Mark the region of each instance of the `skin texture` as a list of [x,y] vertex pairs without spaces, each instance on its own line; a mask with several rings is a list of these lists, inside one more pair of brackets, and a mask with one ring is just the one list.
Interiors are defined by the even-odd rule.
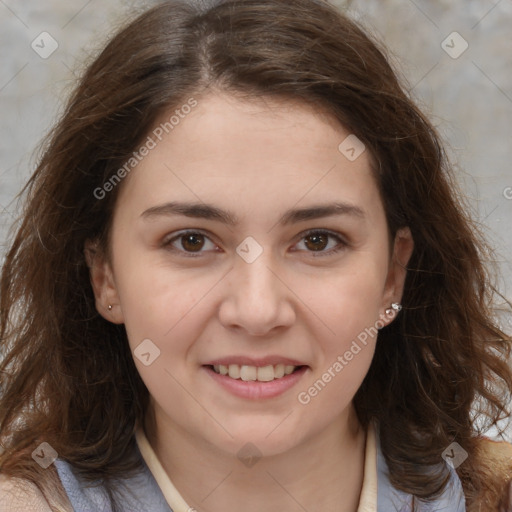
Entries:
[[[377,340],[374,336],[322,390],[305,405],[297,400],[298,393],[306,390],[342,356],[361,332],[375,324],[392,302],[400,302],[408,262],[414,245],[408,228],[399,231],[391,248],[385,215],[366,150],[353,162],[337,149],[349,134],[337,122],[306,105],[288,102],[242,100],[212,91],[146,156],[122,183],[112,226],[112,263],[98,256],[91,264],[91,277],[98,310],[108,321],[125,324],[132,352],[147,338],[161,351],[149,367],[134,359],[152,398],[146,422],[146,433],[166,472],[187,502],[200,511],[235,511],[243,502],[245,511],[356,510],[362,483],[365,433],[359,425],[351,402],[369,367]],[[202,365],[216,358],[237,355],[263,357],[272,354],[296,359],[309,367],[296,386],[277,397],[253,400],[236,397],[217,384]],[[216,220],[178,216],[140,217],[146,209],[172,201],[208,203],[233,213],[240,221],[232,227]],[[285,210],[335,202],[351,203],[364,211],[364,217],[349,214],[306,220],[284,226],[278,223]],[[264,251],[250,264],[237,254],[236,248],[250,235]],[[186,256],[189,245],[176,235],[183,229],[201,230],[199,257]],[[256,447],[261,458],[250,468],[236,454],[248,442]],[[332,231],[348,244],[342,246],[334,236],[325,244],[306,236],[311,229]]]

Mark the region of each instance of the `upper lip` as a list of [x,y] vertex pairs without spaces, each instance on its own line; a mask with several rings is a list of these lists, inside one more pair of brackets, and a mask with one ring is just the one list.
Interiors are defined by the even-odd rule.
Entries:
[[221,365],[228,366],[232,364],[261,367],[272,365],[273,366],[280,364],[298,366],[306,366],[300,361],[276,355],[271,355],[260,358],[255,358],[241,355],[239,356],[229,356],[209,361],[204,365]]

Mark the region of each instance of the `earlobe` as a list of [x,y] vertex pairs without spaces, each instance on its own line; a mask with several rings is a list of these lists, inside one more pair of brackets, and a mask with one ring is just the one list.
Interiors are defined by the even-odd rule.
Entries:
[[111,267],[99,247],[97,241],[87,240],[84,245],[84,254],[89,271],[91,285],[94,293],[96,309],[101,316],[112,323],[119,324],[123,323],[123,318],[118,295]]

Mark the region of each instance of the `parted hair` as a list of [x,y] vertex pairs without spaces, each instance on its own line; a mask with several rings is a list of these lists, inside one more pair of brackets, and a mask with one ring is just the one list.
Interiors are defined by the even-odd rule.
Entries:
[[146,415],[149,394],[135,367],[124,326],[108,322],[97,311],[84,251],[86,240],[97,240],[99,250],[109,258],[112,215],[122,183],[99,200],[94,193],[113,177],[145,139],[163,113],[216,89],[250,100],[263,97],[301,101],[329,113],[364,143],[372,159],[372,171],[382,199],[391,236],[408,225],[416,245],[407,267],[402,310],[394,322],[380,330],[373,362],[353,401],[362,426],[378,421],[382,451],[394,486],[427,502],[442,493],[450,476],[441,454],[454,440],[468,452],[468,459],[456,469],[464,487],[468,510],[476,510],[484,492],[500,497],[507,482],[487,470],[478,443],[486,429],[509,417],[512,374],[508,362],[512,341],[493,318],[498,296],[490,263],[493,253],[469,211],[436,129],[414,102],[381,43],[339,9],[322,0],[243,0],[202,2],[164,1],[145,11],[118,31],[85,69],[60,118],[45,141],[36,168],[19,195],[23,198],[21,215],[12,227],[0,284],[1,395],[0,400],[0,472],[32,481],[46,496],[55,495],[56,469],[42,470],[30,457],[35,447],[45,440],[87,480],[103,479],[115,502],[115,478],[140,468],[131,455],[135,449],[134,431]]

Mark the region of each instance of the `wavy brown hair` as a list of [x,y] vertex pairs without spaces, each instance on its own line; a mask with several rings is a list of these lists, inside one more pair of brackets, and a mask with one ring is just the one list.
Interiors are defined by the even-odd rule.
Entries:
[[138,148],[162,113],[216,89],[250,99],[264,97],[299,100],[327,111],[364,142],[372,157],[374,176],[380,191],[392,237],[401,226],[410,227],[415,245],[408,269],[403,298],[404,308],[395,321],[380,331],[373,363],[353,401],[363,427],[374,417],[379,423],[382,449],[393,486],[426,501],[438,496],[450,477],[440,454],[454,440],[470,454],[458,469],[469,508],[487,487],[501,493],[504,483],[484,476],[477,445],[480,433],[509,416],[508,404],[512,388],[512,375],[506,360],[510,357],[511,340],[492,319],[496,292],[486,262],[492,259],[491,251],[465,206],[436,130],[414,104],[389,63],[382,46],[336,8],[320,0],[241,0],[191,4],[183,1],[166,1],[147,11],[119,32],[85,71],[62,116],[45,143],[39,165],[19,195],[24,197],[22,214],[13,232],[1,277],[1,361],[0,440],[6,451],[0,457],[0,472],[33,481],[46,496],[55,495],[56,470],[41,470],[29,455],[40,442],[46,441],[87,480],[102,478],[111,490],[115,476],[139,469],[134,458],[134,432],[145,416],[149,394],[138,374],[131,355],[124,326],[107,322],[97,311],[83,248],[86,240],[98,240],[98,250],[110,256],[109,237],[112,215],[122,182],[101,200],[93,192],[107,182]]

